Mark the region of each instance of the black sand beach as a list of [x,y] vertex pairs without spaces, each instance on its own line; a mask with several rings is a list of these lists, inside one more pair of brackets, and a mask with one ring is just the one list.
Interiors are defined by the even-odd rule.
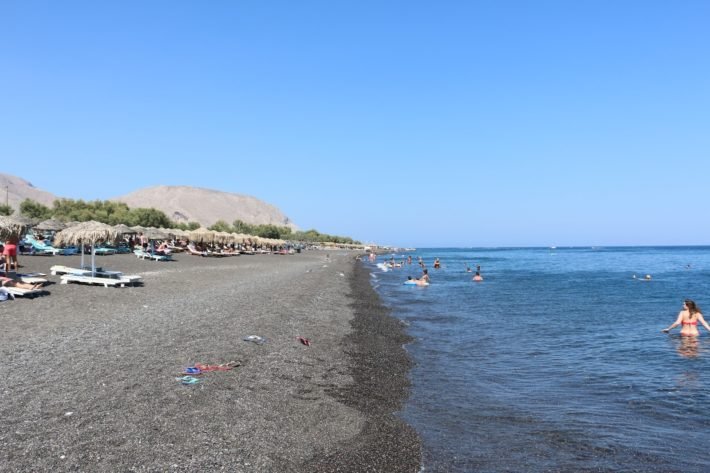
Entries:
[[[59,276],[49,276],[48,295],[32,299],[0,302],[0,346],[4,362],[0,388],[0,471],[113,471],[414,472],[419,468],[420,444],[415,432],[394,415],[407,395],[409,360],[402,345],[408,341],[400,323],[389,315],[370,286],[368,272],[355,262],[353,253],[309,252],[291,256],[261,255],[216,259],[177,254],[175,262],[152,262],[125,255],[96,257],[101,267],[144,276],[144,286],[121,288],[59,284]],[[216,364],[239,361],[233,370],[204,373],[198,384],[185,386],[176,380],[183,368],[196,363]],[[19,257],[23,272],[49,272],[50,265],[78,266],[79,257]],[[263,346],[242,340],[250,334],[268,338]],[[308,337],[312,346],[302,345],[296,337]]]

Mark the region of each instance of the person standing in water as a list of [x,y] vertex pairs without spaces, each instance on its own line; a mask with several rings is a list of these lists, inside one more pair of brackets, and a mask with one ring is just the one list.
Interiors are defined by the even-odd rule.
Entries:
[[427,268],[423,269],[423,273],[421,277],[417,280],[419,281],[429,283],[430,281],[430,280]]
[[662,331],[666,333],[678,326],[682,326],[680,334],[683,336],[698,336],[699,332],[697,326],[699,321],[710,333],[710,326],[705,320],[698,306],[692,300],[686,299],[683,304],[683,308],[679,313],[676,321],[671,325]]
[[483,281],[483,280],[482,276],[481,276],[479,271],[476,271],[476,272],[472,279],[473,281],[478,282]]
[[440,262],[439,258],[436,258],[433,265],[435,269],[439,269],[441,265]]

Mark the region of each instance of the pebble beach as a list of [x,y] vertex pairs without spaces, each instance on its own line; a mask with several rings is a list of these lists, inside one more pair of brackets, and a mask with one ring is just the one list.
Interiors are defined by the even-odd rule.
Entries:
[[[311,251],[293,255],[245,255],[215,259],[177,253],[173,262],[142,261],[131,255],[100,256],[95,260],[100,267],[143,276],[144,284],[116,289],[76,284],[61,285],[59,276],[47,275],[46,295],[0,302],[0,349],[4,363],[0,386],[0,471],[196,471],[265,472],[417,472],[422,451],[419,438],[396,414],[408,394],[411,362],[403,346],[409,341],[400,322],[391,317],[370,285],[369,274],[350,252]],[[48,272],[52,265],[80,266],[79,256],[20,256],[21,272]],[[197,364],[217,365],[231,363],[231,369],[200,373],[195,384],[183,385],[179,380],[185,368]],[[263,345],[243,340],[253,335],[266,339]]]

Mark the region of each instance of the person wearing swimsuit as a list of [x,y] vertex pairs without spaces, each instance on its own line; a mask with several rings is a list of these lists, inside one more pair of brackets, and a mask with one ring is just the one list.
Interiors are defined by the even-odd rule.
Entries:
[[680,312],[676,321],[670,326],[662,331],[666,333],[678,326],[682,327],[680,332],[681,336],[698,336],[699,332],[697,326],[699,321],[710,333],[710,326],[705,320],[698,306],[691,300],[685,300],[683,304],[683,308]]

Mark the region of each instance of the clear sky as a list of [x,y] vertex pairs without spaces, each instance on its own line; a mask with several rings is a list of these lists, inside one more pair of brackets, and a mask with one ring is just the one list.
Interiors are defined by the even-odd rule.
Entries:
[[415,246],[481,246],[709,244],[708,187],[710,164],[710,1],[678,1],[415,1],[62,1],[4,0],[0,2],[0,172],[24,177],[40,188],[67,198],[106,199],[153,185],[189,185],[252,195],[276,206],[302,228],[388,244]]

